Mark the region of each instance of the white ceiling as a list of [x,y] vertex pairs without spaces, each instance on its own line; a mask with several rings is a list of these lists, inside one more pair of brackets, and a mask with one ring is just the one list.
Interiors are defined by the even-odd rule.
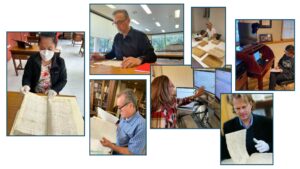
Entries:
[[[95,11],[100,14],[108,18],[112,19],[112,14],[114,10],[119,9],[126,9],[129,14],[130,18],[135,20],[139,22],[140,24],[138,25],[132,22],[131,21],[131,26],[146,33],[147,34],[155,34],[162,33],[162,30],[165,30],[166,33],[171,32],[176,32],[183,31],[183,19],[184,21],[183,15],[184,17],[183,5],[179,4],[174,5],[173,3],[172,5],[166,4],[160,4],[154,5],[156,4],[148,5],[148,6],[152,12],[152,14],[148,15],[143,9],[140,5],[122,5],[112,4],[117,8],[113,9],[112,9],[103,4],[99,5],[91,5],[91,10]],[[175,10],[178,10],[176,9],[180,9],[180,18],[175,18]],[[157,21],[160,23],[161,27],[157,27],[155,23]],[[176,29],[174,25],[179,24],[179,28]],[[145,29],[147,29],[146,28],[150,30],[148,33]]]

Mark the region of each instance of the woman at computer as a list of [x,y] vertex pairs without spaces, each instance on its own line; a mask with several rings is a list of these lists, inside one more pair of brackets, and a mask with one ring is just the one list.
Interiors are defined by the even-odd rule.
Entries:
[[204,93],[204,87],[202,87],[197,90],[195,95],[188,97],[180,99],[175,97],[176,93],[175,91],[175,87],[171,80],[166,76],[164,75],[160,75],[162,76],[157,77],[152,81],[151,86],[151,128],[176,128],[177,126],[177,107],[183,105],[189,104],[191,102],[196,98],[200,96]]
[[67,74],[64,59],[59,56],[59,53],[56,53],[56,48],[57,42],[56,33],[48,32],[42,32],[39,37],[38,45],[39,45],[40,52],[31,56],[28,60],[25,67],[23,76],[22,81],[21,93],[25,94],[29,92],[47,94],[49,98],[53,98],[55,96],[63,89],[67,82]]

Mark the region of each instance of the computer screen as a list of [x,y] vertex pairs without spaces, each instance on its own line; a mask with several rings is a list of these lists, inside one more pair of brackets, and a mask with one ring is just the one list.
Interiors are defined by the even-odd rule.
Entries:
[[213,94],[215,94],[215,72],[213,71],[207,71],[199,70],[195,70],[194,73],[194,87],[199,88],[204,85],[205,91],[209,92]]
[[260,58],[261,58],[260,53],[259,51],[258,51],[254,53],[254,57],[257,62]]
[[240,46],[242,46],[242,47],[249,44],[256,43],[257,41],[257,34],[255,30],[255,23],[248,23],[238,22],[238,38]]
[[[176,97],[178,98],[182,98],[189,97],[193,95],[194,95],[194,93],[195,89],[191,88],[176,88]],[[195,102],[191,102],[191,103],[184,105],[180,105],[179,107],[183,108],[187,108],[192,109],[194,106]]]
[[188,97],[194,95],[194,93],[195,89],[191,88],[176,88],[176,97],[179,98],[183,98]]
[[215,94],[218,99],[220,100],[221,96],[221,93],[231,93],[232,86],[231,71],[230,69],[217,69],[216,72],[216,90]]

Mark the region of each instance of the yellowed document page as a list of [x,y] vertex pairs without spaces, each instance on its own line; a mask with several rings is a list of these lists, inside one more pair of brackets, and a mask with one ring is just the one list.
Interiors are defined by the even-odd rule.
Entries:
[[114,124],[110,122],[104,120],[97,117],[94,117],[90,119],[90,150],[91,154],[108,154],[112,151],[110,149],[102,146],[100,142],[100,140],[104,137],[109,140],[113,143],[116,143],[116,138],[117,126]]
[[226,138],[227,148],[232,159],[234,163],[241,164],[245,164],[247,161],[249,157],[249,155],[246,148],[246,129],[245,129],[234,132],[230,133],[229,133],[225,135]]

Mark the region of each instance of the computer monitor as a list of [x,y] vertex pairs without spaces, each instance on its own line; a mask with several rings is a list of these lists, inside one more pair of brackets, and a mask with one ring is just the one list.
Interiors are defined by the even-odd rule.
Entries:
[[215,94],[216,98],[220,100],[221,98],[221,93],[231,93],[232,89],[232,76],[231,69],[217,69],[216,72],[216,90]]
[[194,73],[194,87],[199,88],[202,86],[204,86],[205,90],[206,91],[210,93],[215,94],[215,71],[209,71],[199,70],[195,70]]
[[[195,89],[193,88],[187,88],[181,87],[177,87],[176,90],[176,97],[181,99],[186,97],[190,97],[190,96],[194,95]],[[193,108],[193,107],[195,103],[193,102],[190,103],[186,105],[182,105],[179,107],[188,108]]]
[[256,34],[257,28],[256,28],[257,23],[248,23],[238,22],[238,37],[239,43],[241,47],[251,44],[257,43],[257,32]]
[[194,95],[195,89],[193,88],[187,88],[177,87],[176,90],[176,97],[179,98],[183,98],[188,97]]
[[260,52],[258,51],[254,53],[254,57],[257,62],[261,57]]

